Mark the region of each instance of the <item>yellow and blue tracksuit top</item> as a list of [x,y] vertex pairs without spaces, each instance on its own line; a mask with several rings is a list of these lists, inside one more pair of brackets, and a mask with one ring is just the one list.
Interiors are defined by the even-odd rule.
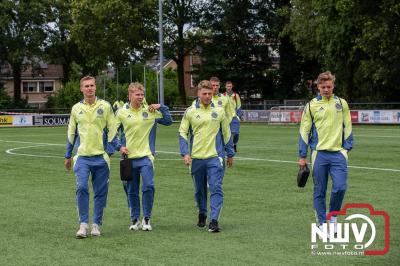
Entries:
[[142,104],[139,109],[133,109],[130,105],[126,105],[118,110],[116,114],[116,124],[117,128],[121,128],[122,133],[121,136],[121,141],[115,146],[118,150],[123,146],[127,147],[129,151],[128,158],[141,158],[147,156],[149,156],[152,160],[155,153],[156,129],[157,122],[164,125],[172,125],[172,119],[169,112],[169,108],[164,105],[160,105],[160,111],[150,112],[147,104]]
[[213,95],[212,100],[212,101],[216,107],[220,107],[224,109],[226,118],[227,118],[229,123],[231,122],[232,118],[236,116],[235,112],[232,112],[232,110],[229,104],[229,101],[227,97],[220,93],[215,94],[217,95]]
[[90,156],[101,155],[105,153],[109,155],[114,153],[114,143],[116,140],[116,131],[115,118],[110,104],[104,100],[96,98],[95,102],[92,105],[88,104],[83,100],[73,106],[71,112],[68,128],[67,144],[65,158],[72,158],[73,147],[77,147],[77,155],[82,156]]
[[300,128],[299,147],[299,157],[306,158],[307,154],[308,146],[310,146],[311,150],[324,151],[339,151],[343,149],[348,151],[352,149],[353,143],[352,125],[350,112],[348,104],[345,100],[333,95],[329,99],[323,96],[319,95],[310,101],[305,107],[302,116]]
[[123,107],[125,103],[121,100],[122,101],[118,101],[118,100],[114,102],[112,106],[114,112],[118,110],[119,108]]
[[235,92],[232,91],[230,94],[226,92],[225,91],[223,95],[228,99],[228,105],[230,109],[230,111],[233,116],[233,118],[243,116],[243,113],[241,107],[241,101],[239,96],[240,95]]
[[[212,96],[212,102],[213,102],[215,107],[219,107],[224,109],[225,113],[225,115],[230,123],[233,117],[236,117],[235,113],[230,106],[228,101],[229,101],[227,97],[220,93],[217,94]],[[198,97],[192,102],[192,106],[193,106],[200,103],[200,99]]]
[[[180,151],[182,156],[189,154],[194,159],[206,159],[219,156],[223,158],[226,151],[227,157],[233,157],[234,155],[233,145],[229,125],[230,120],[226,117],[224,109],[216,106],[214,102],[206,107],[198,101],[198,102],[191,106],[186,110],[181,122],[179,130]],[[189,142],[190,144],[190,152],[189,149]]]

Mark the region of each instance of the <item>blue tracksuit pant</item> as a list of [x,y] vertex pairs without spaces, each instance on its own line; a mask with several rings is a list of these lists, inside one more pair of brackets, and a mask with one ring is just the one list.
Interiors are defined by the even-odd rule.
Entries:
[[224,171],[223,166],[222,160],[218,157],[215,157],[207,159],[192,159],[191,171],[195,186],[195,197],[198,207],[200,213],[207,215],[207,182],[210,190],[210,219],[218,220],[223,203],[223,191],[222,187]]
[[230,125],[231,135],[232,133],[233,144],[236,145],[238,143],[240,130],[240,121],[238,117],[234,117],[231,122]]
[[139,195],[140,179],[140,175],[142,178],[142,202],[143,216],[149,218],[151,217],[154,199],[155,188],[154,185],[154,170],[152,161],[146,156],[142,158],[132,159],[132,168],[133,176],[131,181],[127,181],[123,183],[125,192],[126,192],[128,201],[128,207],[130,208],[131,220],[140,219],[140,199]]
[[341,207],[347,186],[347,159],[343,153],[346,153],[343,151],[334,152],[322,151],[312,151],[312,163],[313,167],[312,172],[314,183],[313,201],[319,223],[321,224],[326,222],[326,195],[328,179],[328,175],[330,175],[332,179],[332,189],[331,193],[329,211],[339,211]]
[[108,191],[109,173],[109,168],[107,163],[104,159],[102,154],[97,156],[78,156],[74,166],[74,171],[76,178],[76,201],[78,209],[80,223],[89,223],[89,193],[88,184],[89,176],[91,173],[92,179],[92,184],[94,195],[94,202],[93,223],[100,225],[102,224],[103,211],[106,205]]

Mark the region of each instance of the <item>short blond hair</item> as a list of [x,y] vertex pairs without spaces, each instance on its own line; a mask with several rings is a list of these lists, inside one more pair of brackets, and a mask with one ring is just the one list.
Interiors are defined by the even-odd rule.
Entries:
[[334,75],[329,71],[325,71],[327,72],[320,73],[317,79],[317,85],[321,84],[322,82],[329,81],[333,81],[331,82],[335,83],[335,75]]
[[128,86],[128,91],[130,92],[134,92],[135,90],[139,90],[144,92],[144,87],[141,83],[137,82],[133,82],[135,83],[130,83],[129,88]]
[[212,89],[211,82],[208,80],[204,80],[200,81],[197,87],[198,90],[200,90],[204,88],[205,89]]
[[88,75],[83,77],[80,79],[80,86],[82,86],[82,83],[87,80],[94,80],[96,84],[96,79],[92,76]]

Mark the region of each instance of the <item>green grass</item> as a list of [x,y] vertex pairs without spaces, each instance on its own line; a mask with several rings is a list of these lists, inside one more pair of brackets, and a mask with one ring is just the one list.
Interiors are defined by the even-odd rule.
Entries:
[[[295,177],[298,169],[295,163],[266,161],[268,160],[297,161],[297,126],[284,126],[244,124],[241,129],[238,158],[234,161],[234,167],[227,170],[224,180],[225,199],[220,222],[222,233],[212,234],[196,228],[197,213],[194,202],[192,181],[187,168],[183,164],[178,154],[164,153],[160,151],[179,152],[177,132],[178,124],[169,127],[160,126],[158,130],[157,147],[159,151],[155,163],[156,171],[155,176],[156,194],[152,222],[153,232],[133,232],[128,230],[130,220],[125,197],[118,175],[118,159],[113,157],[108,200],[101,237],[78,240],[74,238],[78,225],[75,203],[75,179],[72,173],[63,169],[63,158],[66,128],[0,128],[0,265],[212,265],[370,265],[397,265],[400,261],[400,225],[399,218],[400,172],[353,168],[349,168],[349,187],[345,199],[345,203],[371,203],[376,209],[387,211],[391,217],[390,232],[390,252],[384,256],[312,256],[310,250],[310,224],[315,221],[312,206],[312,184],[311,179],[304,189],[296,188]],[[355,148],[350,154],[349,165],[354,166],[376,168],[400,169],[400,126],[354,126]],[[9,148],[11,153],[28,154],[37,156],[15,155],[6,153]],[[50,146],[45,143],[60,144]],[[242,158],[254,158],[263,160],[246,159]]]

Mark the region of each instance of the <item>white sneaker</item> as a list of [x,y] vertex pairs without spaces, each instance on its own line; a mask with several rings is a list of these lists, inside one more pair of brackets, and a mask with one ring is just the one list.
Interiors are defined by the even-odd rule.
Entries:
[[148,218],[143,218],[142,223],[142,230],[145,231],[151,231],[152,229],[150,222],[150,219]]
[[81,222],[80,227],[76,234],[76,238],[80,239],[85,238],[88,236],[89,227],[87,223],[82,223]]
[[91,236],[99,236],[101,235],[100,230],[100,226],[97,224],[93,224],[92,227],[91,232]]
[[140,229],[141,228],[141,224],[139,220],[138,219],[134,219],[132,222],[132,223],[129,228],[129,230],[134,230],[136,231]]

